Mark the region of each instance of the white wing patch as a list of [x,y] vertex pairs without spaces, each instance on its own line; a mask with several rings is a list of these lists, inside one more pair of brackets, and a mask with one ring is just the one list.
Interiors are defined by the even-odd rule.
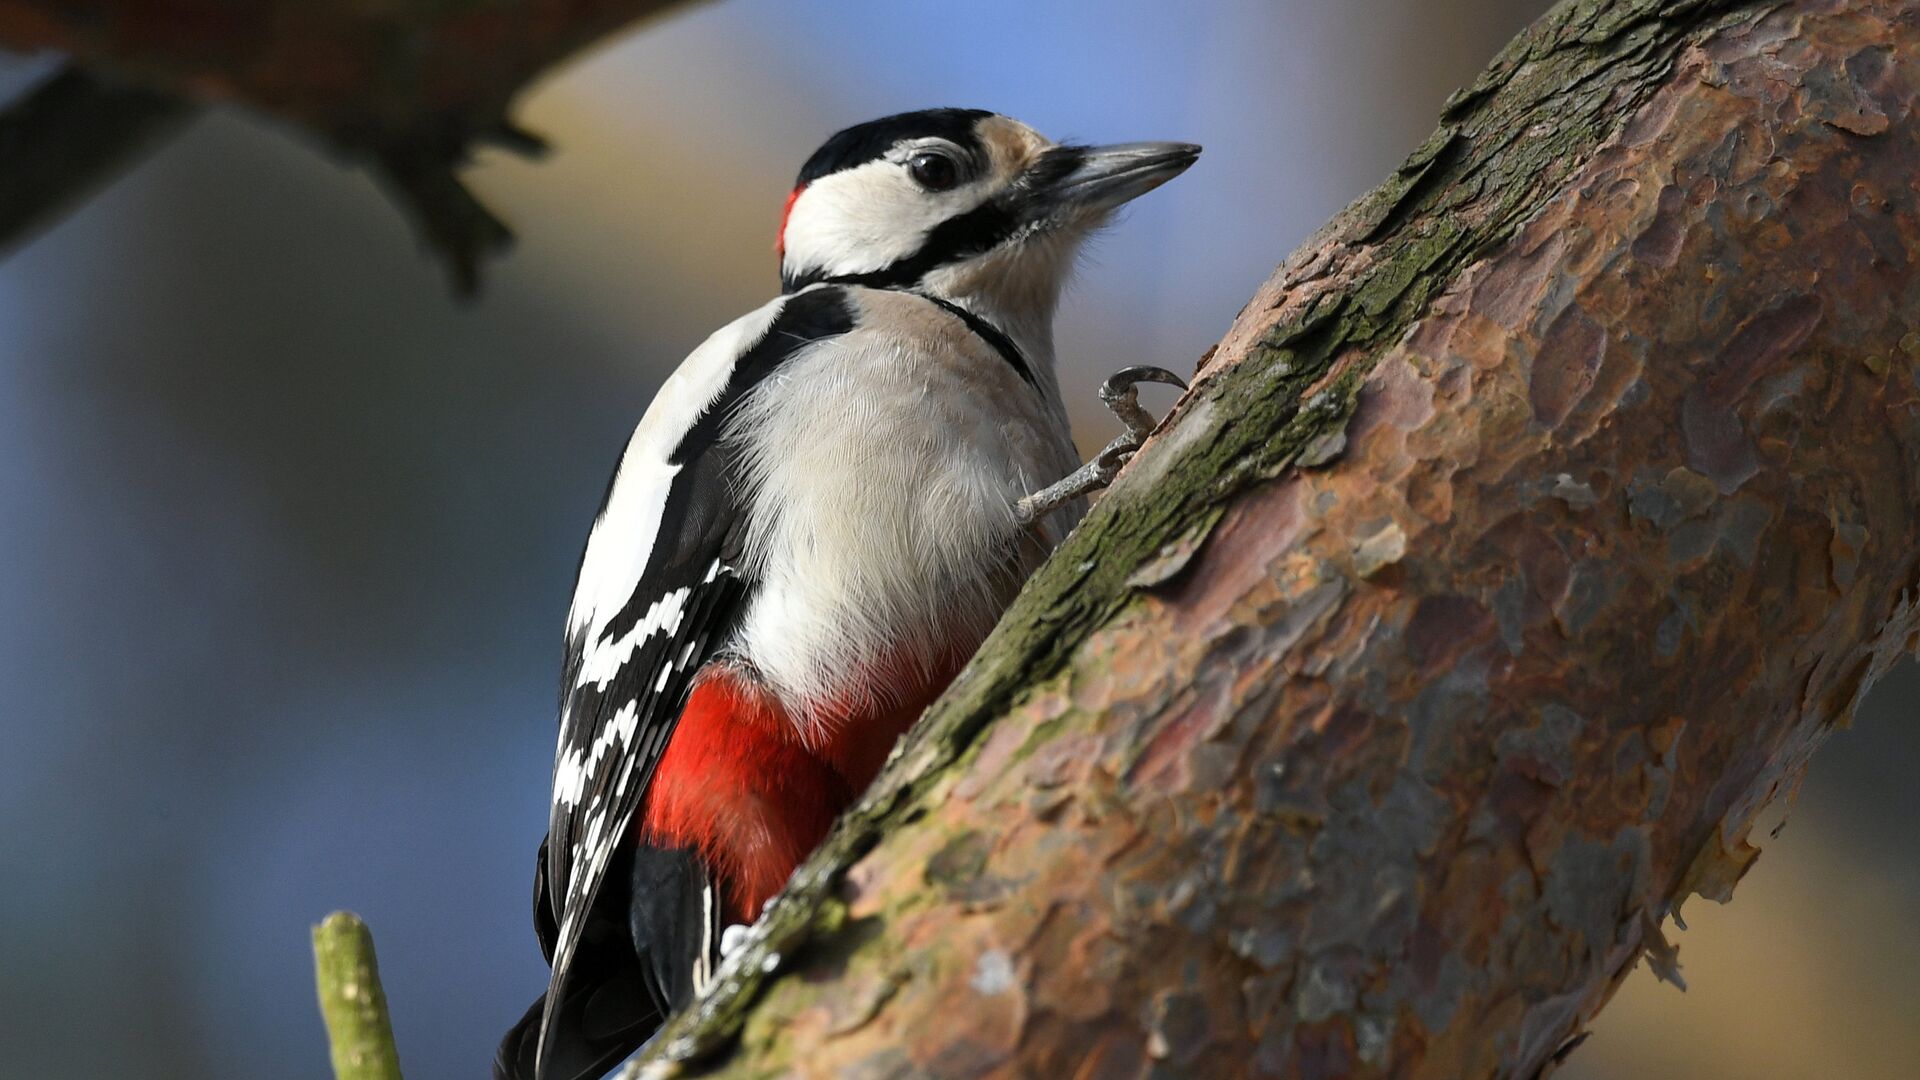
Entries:
[[593,664],[591,649],[606,625],[633,597],[652,552],[671,485],[680,468],[668,460],[686,433],[725,388],[738,359],[765,336],[789,298],[783,296],[725,326],[696,348],[663,383],[633,434],[619,464],[605,506],[592,531],[582,561],[568,621],[569,634],[585,633],[589,648],[589,665]]
[[[592,637],[584,643],[584,657],[574,686],[581,687],[591,684],[603,690],[630,658],[638,644],[657,633],[676,635],[686,612],[686,603],[691,594],[691,589],[681,588],[669,592],[653,601],[644,616],[629,630],[614,641],[604,642]],[[663,667],[663,676],[672,669]]]
[[593,774],[602,758],[611,750],[624,750],[631,740],[638,723],[638,702],[628,702],[612,716],[587,749],[575,748],[563,758],[556,770],[553,794],[555,800],[569,806],[577,806],[582,796],[586,779]]
[[[568,636],[579,642],[583,654],[573,692],[590,686],[603,691],[654,634],[678,634],[692,590],[681,588],[654,598],[635,626],[614,641],[599,640],[610,622],[633,600],[653,552],[673,481],[682,468],[670,459],[689,429],[723,392],[740,357],[765,337],[788,299],[783,296],[730,323],[709,337],[666,379],[630,438],[586,547],[568,619]],[[658,681],[636,689],[636,699],[622,703],[584,748],[578,744],[577,716],[562,716],[552,796],[555,806],[578,807],[590,786],[622,796],[635,783],[634,764],[650,755],[632,753],[631,743],[640,727],[644,701],[694,658],[692,646],[666,658]],[[612,807],[596,796],[569,845],[561,941],[571,942],[578,900],[596,885],[620,836],[615,823],[608,820]],[[610,755],[614,762],[612,784],[595,783]],[[705,577],[710,584],[722,568],[715,562]]]

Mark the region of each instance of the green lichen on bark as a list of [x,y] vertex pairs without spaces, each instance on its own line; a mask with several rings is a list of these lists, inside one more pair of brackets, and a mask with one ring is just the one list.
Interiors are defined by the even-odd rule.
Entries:
[[936,812],[940,778],[978,752],[982,731],[1010,705],[1066,676],[1077,649],[1090,633],[1121,615],[1138,595],[1128,580],[1167,546],[1185,541],[1237,494],[1287,471],[1307,448],[1344,429],[1373,360],[1397,341],[1461,270],[1514,236],[1653,95],[1686,47],[1722,27],[1778,4],[1642,0],[1568,0],[1507,47],[1480,78],[1446,104],[1441,126],[1387,182],[1340,214],[1283,266],[1261,297],[1282,313],[1243,353],[1206,372],[1155,441],[1035,577],[960,679],[921,721],[893,764],[794,879],[716,989],[694,1009],[674,1019],[641,1063],[711,1061],[723,1054],[747,1076],[781,1072],[779,1024],[747,1025],[755,1007],[795,950],[828,948],[847,923],[845,903],[834,892],[839,877],[886,834]]

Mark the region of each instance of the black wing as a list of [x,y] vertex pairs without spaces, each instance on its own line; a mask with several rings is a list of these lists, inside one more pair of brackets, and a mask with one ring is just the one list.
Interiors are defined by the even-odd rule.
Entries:
[[[644,567],[628,596],[587,598],[601,607],[619,605],[613,616],[569,627],[550,818],[536,889],[536,922],[553,969],[540,1027],[538,1056],[552,1063],[555,1022],[578,995],[595,991],[593,986],[570,987],[576,955],[591,926],[627,925],[626,894],[641,877],[624,843],[698,671],[725,647],[755,588],[737,557],[745,510],[738,500],[734,451],[722,438],[736,405],[783,362],[807,346],[852,329],[852,315],[843,289],[820,286],[786,298],[756,340],[716,356],[703,347],[686,364],[725,364],[725,374],[707,373],[718,391],[691,417],[658,470],[637,483],[666,482],[647,494],[662,501]],[[655,969],[666,960],[650,956],[642,981],[649,989],[684,985],[683,972]],[[610,487],[595,533],[605,528],[634,449]],[[607,967],[606,957],[579,964],[584,982],[604,982],[614,973],[587,974]],[[637,962],[627,940],[621,971]],[[603,903],[601,893],[611,883],[618,883]]]

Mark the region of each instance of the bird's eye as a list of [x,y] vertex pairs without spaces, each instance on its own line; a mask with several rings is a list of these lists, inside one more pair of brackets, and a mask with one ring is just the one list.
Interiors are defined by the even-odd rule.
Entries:
[[959,180],[958,169],[953,159],[943,154],[928,152],[923,152],[913,156],[906,164],[911,178],[924,189],[931,192],[945,191],[954,187]]

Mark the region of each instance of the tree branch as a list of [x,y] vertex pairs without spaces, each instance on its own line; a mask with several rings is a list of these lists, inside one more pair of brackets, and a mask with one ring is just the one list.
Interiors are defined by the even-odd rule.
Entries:
[[1568,0],[1511,45],[1444,110],[1442,127],[1399,171],[1291,257],[1246,307],[1174,417],[1032,583],[975,660],[724,970],[718,989],[672,1023],[628,1074],[818,1075],[1135,1075],[1156,1062],[1182,1075],[1529,1076],[1550,1068],[1644,951],[1672,970],[1660,923],[1691,892],[1722,899],[1753,859],[1748,830],[1767,802],[1791,794],[1813,750],[1920,631],[1920,314],[1916,11],[1894,0]]
[[[444,259],[457,292],[473,293],[483,259],[506,248],[512,233],[462,184],[458,174],[476,148],[487,143],[530,154],[543,147],[508,118],[513,100],[546,70],[604,36],[686,3],[682,0],[496,0],[486,3],[404,0],[371,4],[348,0],[0,0],[0,47],[24,51],[57,50],[113,89],[112,100],[89,100],[98,135],[87,138],[62,121],[58,139],[19,144],[22,153],[0,156],[0,193],[30,185],[38,195],[31,205],[6,202],[0,237],[38,227],[134,158],[128,150],[148,146],[156,102],[167,115],[184,115],[186,102],[232,102],[258,109],[308,130],[349,158],[366,164],[410,217],[424,243]],[[71,167],[74,144],[88,151],[82,170]],[[46,178],[64,178],[66,183],[42,192]]]
[[357,916],[344,911],[331,914],[312,930],[319,1003],[329,1037],[332,1063],[336,1080],[402,1080],[384,992],[381,985],[371,932]]
[[0,112],[0,253],[21,243],[65,209],[90,194],[179,127],[195,110],[181,99],[139,87],[115,85],[67,65]]

